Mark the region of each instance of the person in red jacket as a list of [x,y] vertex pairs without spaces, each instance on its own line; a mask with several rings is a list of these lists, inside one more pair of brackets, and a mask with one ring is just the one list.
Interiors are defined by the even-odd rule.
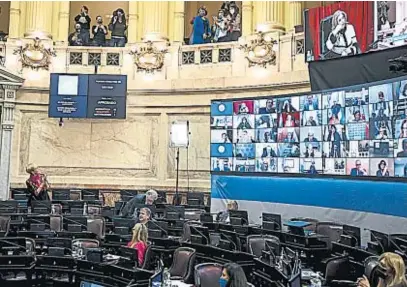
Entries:
[[148,230],[146,225],[139,223],[137,223],[133,228],[133,234],[132,239],[129,243],[128,241],[127,247],[137,249],[138,257],[138,265],[139,267],[143,265],[144,261],[145,253],[147,248]]

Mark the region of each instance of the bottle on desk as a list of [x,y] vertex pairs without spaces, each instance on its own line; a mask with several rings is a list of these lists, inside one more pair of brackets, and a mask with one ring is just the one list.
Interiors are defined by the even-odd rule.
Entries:
[[171,287],[170,274],[168,268],[165,268],[163,272],[163,287]]
[[321,287],[322,285],[322,281],[321,283],[320,277],[318,273],[313,273],[311,274],[311,278],[310,283],[311,281],[311,287]]
[[83,208],[83,215],[87,215],[87,204],[85,201]]

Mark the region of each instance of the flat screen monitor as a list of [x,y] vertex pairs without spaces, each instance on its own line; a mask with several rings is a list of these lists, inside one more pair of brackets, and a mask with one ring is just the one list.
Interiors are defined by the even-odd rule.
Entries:
[[242,219],[242,223],[243,225],[247,225],[249,224],[248,217],[248,212],[245,210],[230,210],[229,213],[229,217],[232,218],[238,218]]
[[99,284],[86,281],[81,281],[80,286],[81,287],[105,287],[105,285],[101,285]]
[[361,232],[359,227],[357,227],[349,225],[343,225],[343,235],[351,237],[352,245],[356,247],[360,247],[361,243]]
[[281,230],[281,223],[282,225],[281,215],[279,214],[266,213],[262,213],[262,225],[264,229],[279,230]]

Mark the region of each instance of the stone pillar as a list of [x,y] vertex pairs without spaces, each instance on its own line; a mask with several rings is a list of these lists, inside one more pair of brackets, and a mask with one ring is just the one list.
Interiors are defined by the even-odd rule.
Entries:
[[14,39],[19,38],[20,34],[19,32],[20,26],[20,2],[18,1],[10,1],[10,9],[9,28],[9,38]]
[[0,199],[3,200],[9,199],[10,182],[11,158],[12,138],[12,134],[14,126],[14,114],[16,93],[17,87],[13,86],[3,85],[5,99],[3,104],[3,108],[1,116],[1,140],[0,155],[1,153],[0,162]]
[[160,2],[158,1],[146,2],[146,0],[143,4],[143,14],[145,15],[143,18],[144,35],[142,36],[146,39],[150,39],[153,40],[163,38],[168,38],[168,7],[169,9],[168,1],[164,1]]
[[57,26],[58,28],[57,38],[55,40],[59,42],[67,42],[68,40],[69,31],[70,7],[70,1],[59,1],[59,17]]
[[284,1],[255,1],[253,2],[255,17],[255,21],[254,21],[257,31],[267,32],[270,31],[277,31],[284,32],[285,28],[283,24],[284,22]]
[[37,37],[41,39],[50,39],[52,38],[51,34],[52,14],[53,3],[45,1],[26,1],[26,18],[27,16],[26,25],[26,29],[24,37],[29,38],[33,38]]
[[141,39],[141,37],[139,34],[139,25],[141,25],[141,21],[139,21],[139,16],[140,12],[139,8],[141,3],[137,1],[129,1],[128,24],[128,43],[131,44],[135,43]]
[[300,25],[302,24],[303,6],[303,2],[301,1],[286,1],[285,4],[285,25],[286,31],[293,31],[295,26]]
[[246,36],[251,34],[254,32],[253,25],[253,1],[243,1],[242,4],[242,36]]
[[183,43],[184,39],[184,34],[185,28],[184,30],[185,20],[185,2],[181,1],[176,1],[174,7],[174,11],[173,36],[173,41]]

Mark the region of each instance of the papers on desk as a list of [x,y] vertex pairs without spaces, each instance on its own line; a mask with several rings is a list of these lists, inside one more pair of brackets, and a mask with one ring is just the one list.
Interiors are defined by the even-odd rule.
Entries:
[[108,260],[117,260],[121,257],[116,255],[111,254],[107,254],[106,256],[105,254],[105,259]]
[[171,280],[171,287],[191,287],[194,285],[184,283],[184,282],[177,280]]

